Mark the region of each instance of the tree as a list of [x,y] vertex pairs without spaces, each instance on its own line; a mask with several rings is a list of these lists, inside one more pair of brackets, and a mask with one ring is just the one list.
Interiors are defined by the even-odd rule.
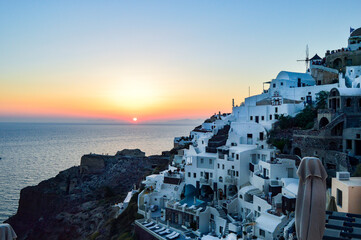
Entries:
[[320,92],[316,94],[316,108],[319,109],[325,109],[327,106],[327,101],[329,93],[330,92],[324,91],[320,91]]
[[306,106],[302,111],[295,116],[295,120],[296,126],[302,129],[309,129],[313,127],[314,120],[317,116],[317,112],[316,109],[315,109],[310,106]]
[[361,177],[361,164],[358,164],[354,173],[353,172],[353,177]]
[[285,116],[282,114],[281,114],[278,120],[277,125],[282,129],[288,129],[294,127],[294,118],[293,118],[290,116]]

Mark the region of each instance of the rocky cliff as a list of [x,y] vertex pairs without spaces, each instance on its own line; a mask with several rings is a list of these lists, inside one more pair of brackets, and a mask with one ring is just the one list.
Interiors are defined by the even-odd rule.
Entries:
[[164,169],[169,161],[168,157],[160,156],[145,157],[144,153],[139,150],[123,150],[112,156],[90,154],[82,157],[80,166],[73,167],[61,172],[55,177],[42,182],[35,186],[27,187],[21,190],[18,210],[16,214],[6,221],[12,225],[20,239],[113,239],[126,238],[131,230],[130,226],[136,217],[136,199],[133,199],[126,212],[115,219],[117,209],[112,206],[116,203],[121,202],[134,184],[138,185],[144,176],[151,173],[155,170]]

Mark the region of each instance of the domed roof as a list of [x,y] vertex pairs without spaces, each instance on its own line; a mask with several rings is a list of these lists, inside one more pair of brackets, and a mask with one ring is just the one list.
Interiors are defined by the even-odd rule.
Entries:
[[361,28],[359,28],[355,30],[351,33],[351,37],[357,36],[361,36]]
[[302,83],[305,83],[309,85],[315,85],[315,81],[310,74],[304,73],[290,72],[286,71],[282,71],[277,75],[276,80],[283,80],[298,81],[298,79],[301,79]]

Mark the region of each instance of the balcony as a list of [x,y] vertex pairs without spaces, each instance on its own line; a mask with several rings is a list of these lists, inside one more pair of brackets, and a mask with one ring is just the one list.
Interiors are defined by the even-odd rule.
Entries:
[[255,173],[257,174],[253,174],[263,179],[268,180],[269,178],[270,177],[265,177],[265,176],[259,173]]
[[168,172],[164,173],[164,183],[178,185],[181,183],[184,178],[182,174],[173,172]]
[[200,182],[201,184],[205,184],[212,185],[212,179],[200,178]]

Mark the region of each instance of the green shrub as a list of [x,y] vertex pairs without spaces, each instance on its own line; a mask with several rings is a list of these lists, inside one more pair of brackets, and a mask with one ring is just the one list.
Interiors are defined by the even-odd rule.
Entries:
[[101,234],[98,232],[99,231],[95,232],[90,236],[90,240],[94,240]]
[[325,109],[327,106],[327,101],[329,93],[330,92],[324,91],[320,91],[320,92],[316,94],[316,108],[319,109]]
[[361,164],[358,164],[353,174],[353,177],[361,177]]

